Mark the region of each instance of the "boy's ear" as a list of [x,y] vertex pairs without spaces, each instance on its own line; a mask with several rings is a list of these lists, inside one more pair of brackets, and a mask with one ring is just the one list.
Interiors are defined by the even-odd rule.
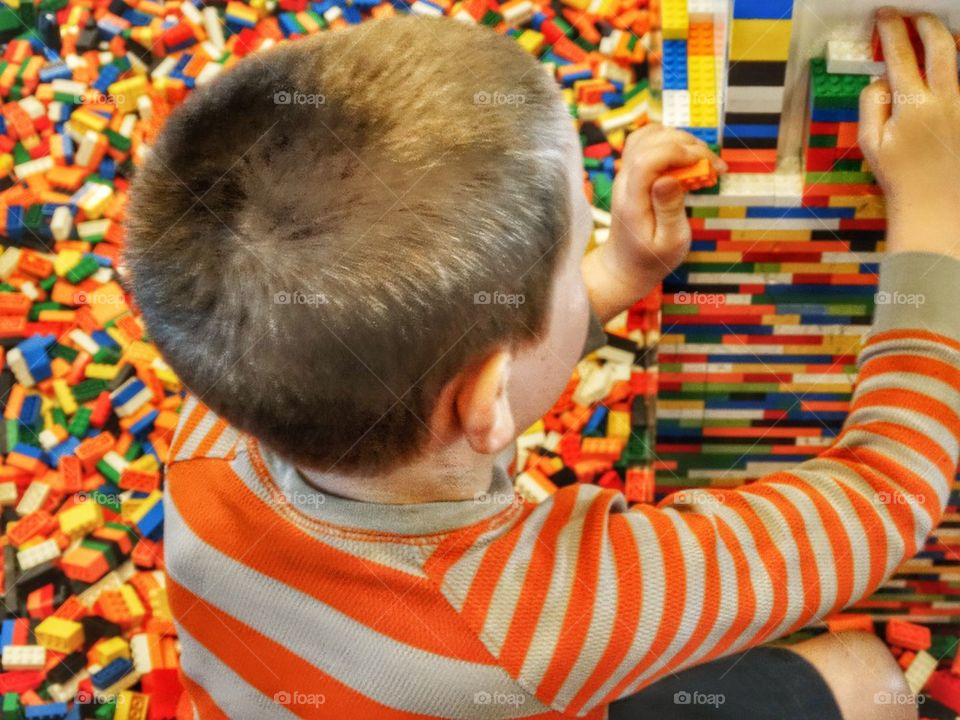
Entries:
[[499,350],[463,370],[448,389],[451,394],[453,417],[449,419],[457,426],[457,431],[463,435],[475,452],[483,454],[494,454],[505,448],[515,437],[515,425],[507,389],[512,360],[511,354],[504,350]]

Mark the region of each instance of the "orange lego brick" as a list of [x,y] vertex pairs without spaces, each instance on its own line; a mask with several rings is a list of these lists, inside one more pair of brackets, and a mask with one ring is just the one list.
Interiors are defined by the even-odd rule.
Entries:
[[705,158],[692,165],[668,171],[665,175],[676,178],[686,190],[696,190],[711,187],[717,183],[718,177],[709,159]]

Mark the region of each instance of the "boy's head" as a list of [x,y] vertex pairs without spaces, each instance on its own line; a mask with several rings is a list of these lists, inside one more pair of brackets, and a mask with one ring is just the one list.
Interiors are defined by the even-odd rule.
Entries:
[[[224,418],[304,466],[343,473],[381,471],[411,459],[431,443],[466,437],[476,450],[491,453],[544,411],[563,386],[583,341],[587,304],[577,262],[590,231],[589,209],[580,190],[579,149],[567,110],[551,77],[513,41],[489,30],[442,19],[392,18],[298,41],[252,56],[191,97],[173,114],[133,184],[126,260],[149,332],[189,389]],[[435,424],[439,402],[448,403],[447,423]]]

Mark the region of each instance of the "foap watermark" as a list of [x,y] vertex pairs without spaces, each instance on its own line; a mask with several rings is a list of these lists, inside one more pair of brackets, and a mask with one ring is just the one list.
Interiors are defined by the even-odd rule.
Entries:
[[327,304],[327,297],[322,293],[305,293],[301,291],[295,291],[291,292],[281,291],[274,294],[274,303],[281,305],[309,305],[313,306]]
[[705,693],[697,691],[692,692],[684,691],[679,691],[674,694],[674,705],[684,705],[711,706],[717,709],[725,703],[725,695],[720,693]]
[[74,305],[84,305],[89,304],[94,299],[98,305],[126,305],[126,298],[121,294],[100,294],[92,295],[88,292],[84,291],[78,291],[73,294],[72,300]]
[[305,492],[297,490],[286,493],[277,488],[270,491],[270,497],[277,505],[288,505],[296,507],[318,507],[325,504],[325,495],[319,491],[315,492]]
[[86,93],[80,99],[82,104],[94,105],[109,104],[119,106],[126,102],[126,96],[121,94],[116,95],[107,93]]
[[880,291],[875,294],[874,298],[876,306],[886,306],[890,305],[897,306],[909,306],[918,308],[926,304],[926,296],[922,293],[905,293],[898,291],[891,292],[885,291]]
[[487,291],[481,291],[474,294],[474,304],[479,305],[504,305],[510,307],[518,307],[525,303],[525,295],[521,294],[506,293],[498,291],[489,292]]
[[275,92],[273,97],[275,105],[307,105],[317,107],[321,106],[325,104],[325,95],[318,93],[305,93],[298,90],[291,91],[285,90],[280,90]]
[[502,706],[504,705],[516,707],[522,706],[526,701],[526,695],[519,693],[491,692],[482,691],[474,693],[473,699],[474,705],[495,706]]
[[673,496],[676,503],[683,505],[698,505],[702,506],[717,505],[721,505],[725,503],[725,499],[723,495],[719,495],[706,490],[693,488],[679,491]]
[[874,703],[877,705],[918,705],[924,703],[926,699],[925,695],[920,694],[879,691],[874,696]]
[[692,306],[715,307],[720,307],[726,305],[727,301],[727,295],[720,293],[704,293],[697,291],[692,292],[682,291],[675,294],[674,300],[677,305]]
[[919,504],[921,505],[925,503],[925,497],[923,494],[911,495],[906,495],[899,492],[881,491],[876,494],[876,499],[879,504],[886,505],[912,505]]
[[275,703],[286,706],[307,706],[318,707],[325,704],[326,700],[324,695],[320,693],[309,693],[298,691],[278,691],[273,698]]
[[509,504],[513,502],[515,498],[514,494],[510,493],[496,492],[481,491],[474,494],[474,502],[480,504]]
[[473,97],[474,104],[480,106],[524,105],[526,101],[526,96],[521,93],[506,93],[499,91],[488,91],[482,90],[475,93]]
[[905,93],[897,91],[889,93],[881,93],[877,95],[876,103],[885,105],[890,104],[901,106],[920,105],[927,103],[927,96],[922,93]]

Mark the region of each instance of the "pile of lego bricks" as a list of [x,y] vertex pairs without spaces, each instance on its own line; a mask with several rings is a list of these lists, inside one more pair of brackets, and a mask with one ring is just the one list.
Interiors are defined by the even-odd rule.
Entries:
[[[282,41],[394,14],[446,15],[490,26],[512,37],[553,71],[582,133],[586,191],[597,208],[598,237],[608,225],[611,185],[626,132],[648,121],[647,40],[651,16],[645,0],[495,3],[491,0],[390,2],[281,0],[218,5],[130,0],[90,3],[44,0],[38,4],[12,1],[0,5],[0,398],[4,421],[0,431],[0,509],[3,535],[0,580],[6,606],[0,632],[0,716],[4,719],[171,718],[182,690],[178,674],[178,645],[166,598],[162,559],[162,472],[181,404],[181,385],[151,345],[118,272],[127,188],[135,164],[172,108],[194,87],[208,82],[247,54]],[[656,311],[645,322],[656,326]]]

